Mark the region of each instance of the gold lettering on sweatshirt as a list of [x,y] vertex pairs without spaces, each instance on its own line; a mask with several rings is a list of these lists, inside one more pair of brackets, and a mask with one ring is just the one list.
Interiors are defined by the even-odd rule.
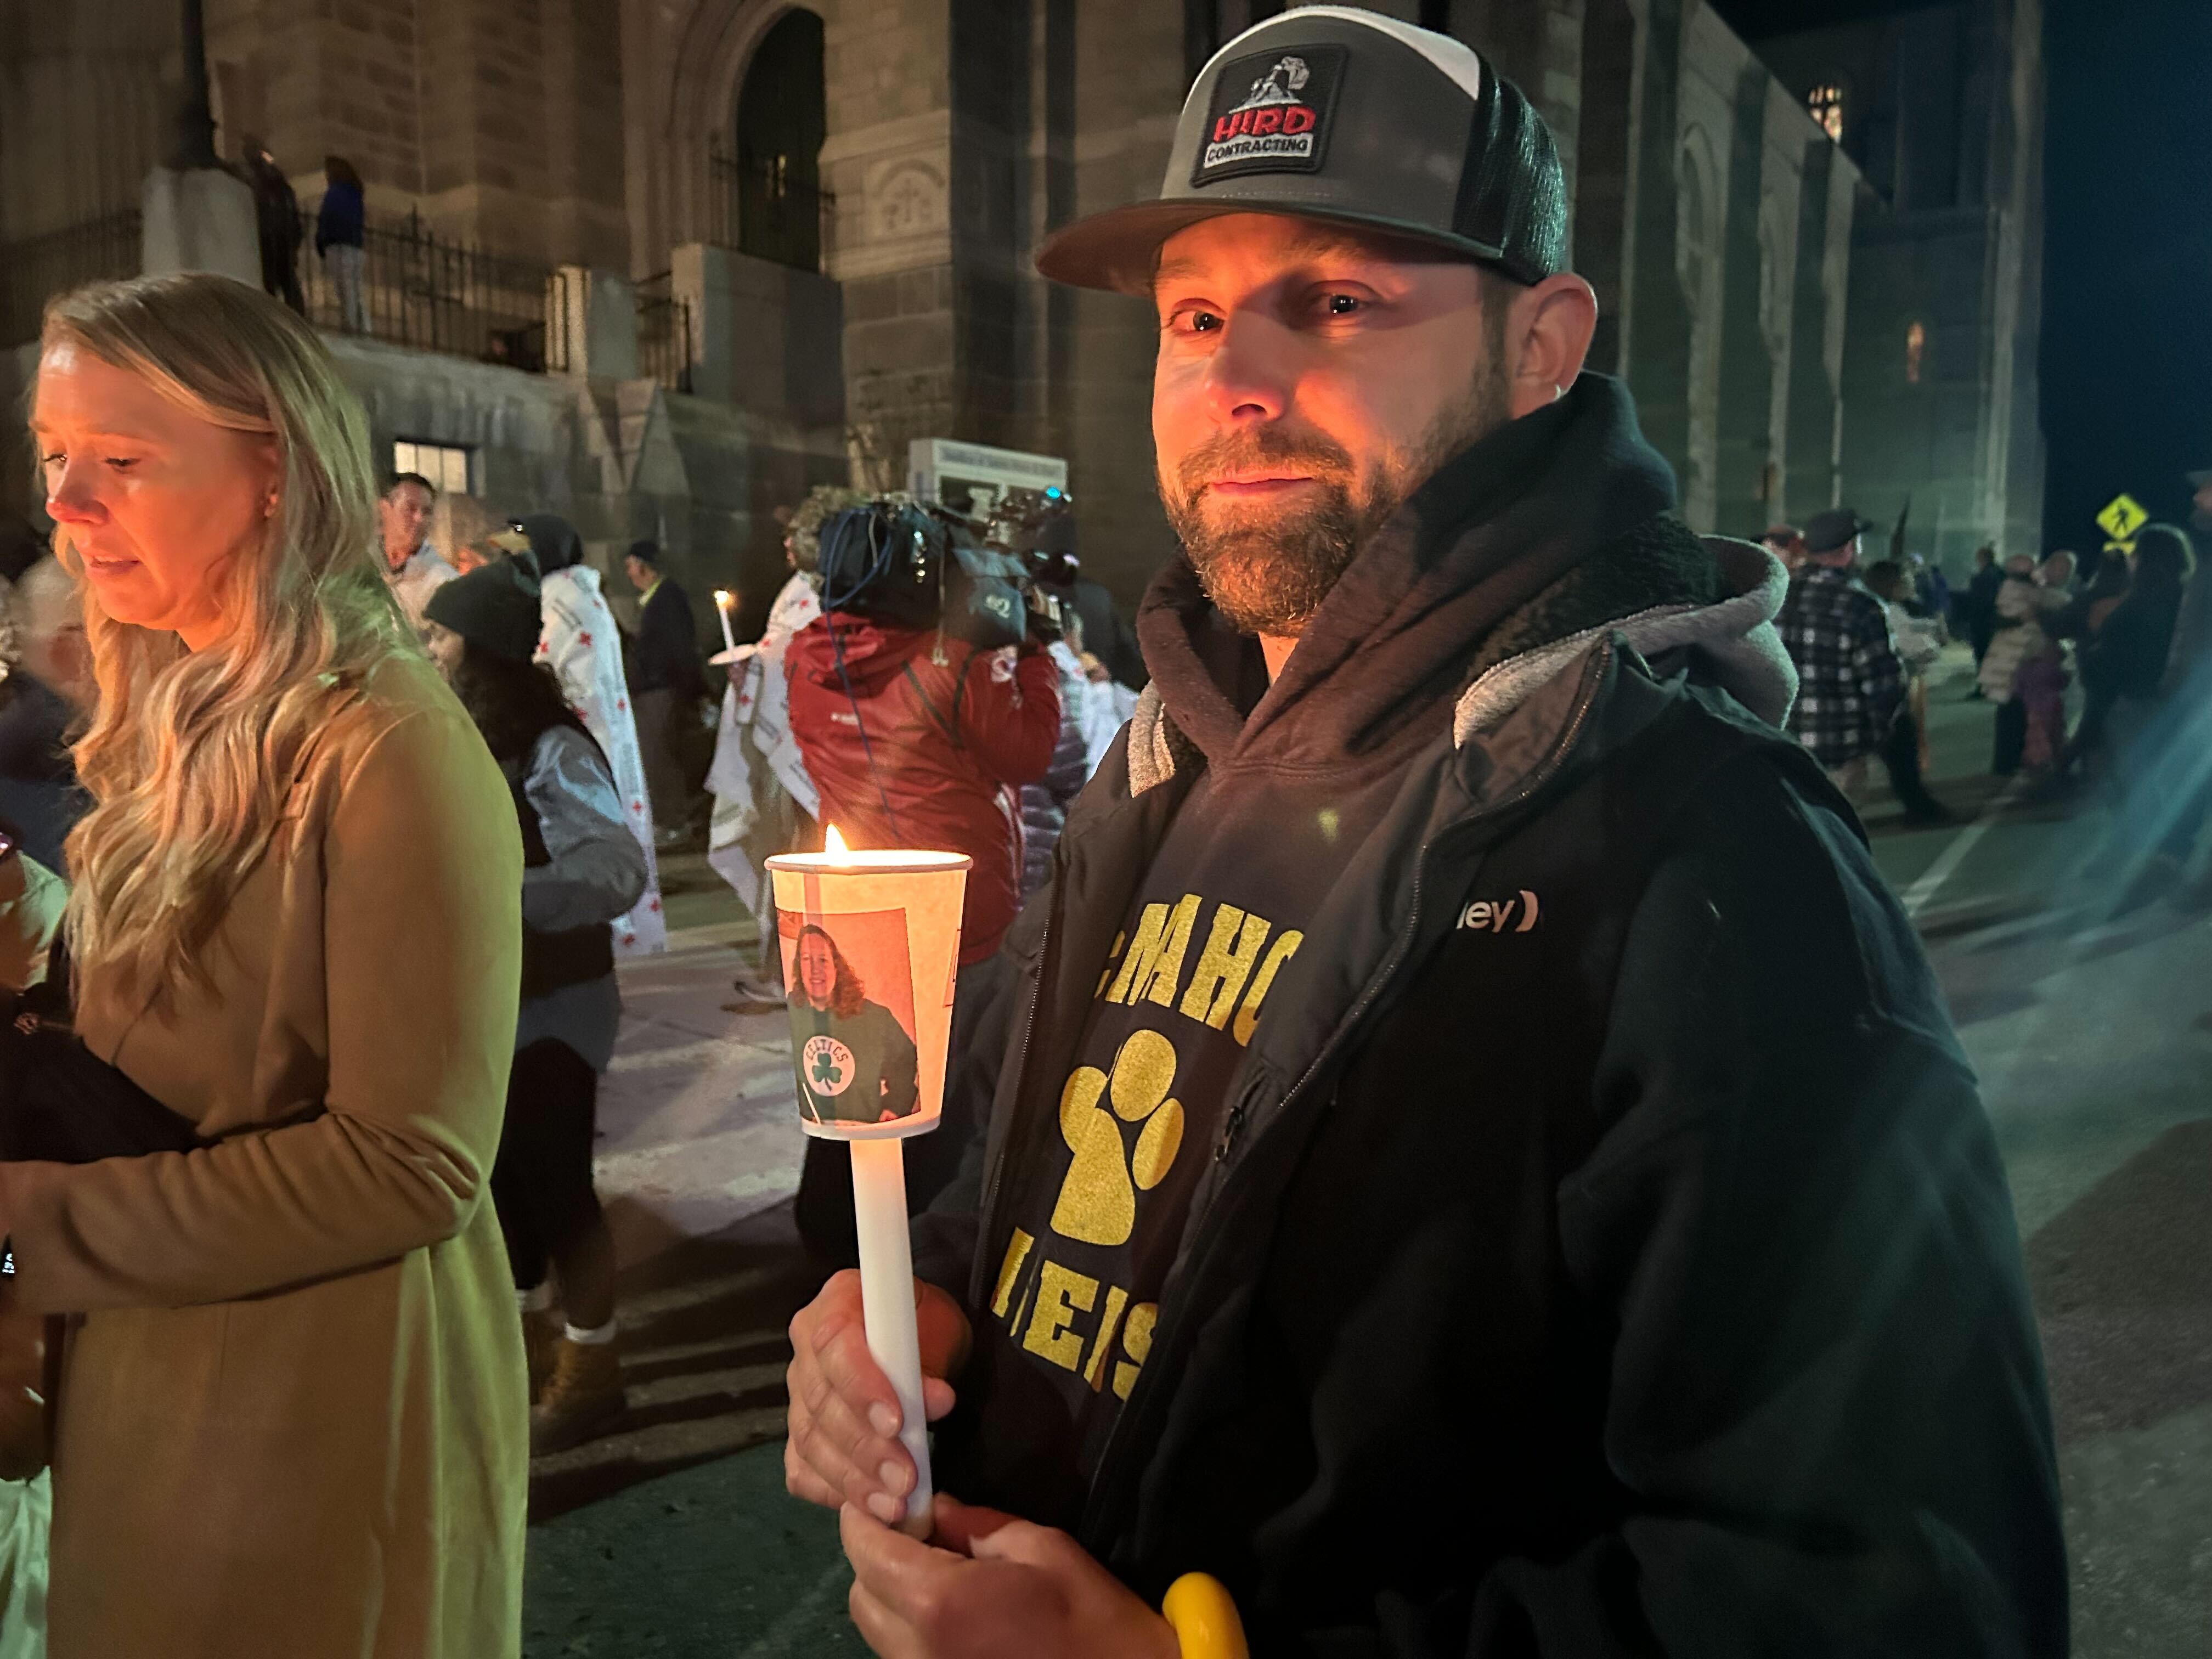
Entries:
[[1139,927],[1129,945],[1120,972],[1106,996],[1109,1001],[1132,1003],[1145,995],[1163,1006],[1172,1006],[1194,926],[1202,901],[1198,894],[1185,894],[1170,910],[1164,903],[1148,904],[1140,916]]
[[1180,1012],[1218,1030],[1225,1025],[1257,963],[1271,927],[1267,921],[1224,903],[1217,907],[1208,939],[1179,1004]]
[[1041,1266],[1034,1310],[1022,1340],[1024,1348],[1066,1370],[1074,1373],[1082,1361],[1085,1340],[1070,1328],[1077,1313],[1089,1310],[1096,1304],[1099,1281],[1047,1259]]
[[1282,966],[1290,960],[1303,942],[1304,934],[1298,930],[1287,930],[1279,935],[1267,951],[1234,1019],[1231,1030],[1237,1042],[1248,1046],[1258,1019],[1261,1006]]

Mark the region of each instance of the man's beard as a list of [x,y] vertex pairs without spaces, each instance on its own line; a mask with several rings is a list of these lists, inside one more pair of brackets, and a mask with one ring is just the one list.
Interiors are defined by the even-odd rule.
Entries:
[[[1167,516],[1208,597],[1224,617],[1243,633],[1293,638],[1304,630],[1359,550],[1389,517],[1448,459],[1510,419],[1510,386],[1495,357],[1467,396],[1442,411],[1413,445],[1385,450],[1362,471],[1342,447],[1323,434],[1264,425],[1222,433],[1184,457],[1172,478],[1162,465],[1158,486]],[[1202,503],[1207,480],[1228,472],[1292,463],[1312,477],[1308,503],[1291,509]]]

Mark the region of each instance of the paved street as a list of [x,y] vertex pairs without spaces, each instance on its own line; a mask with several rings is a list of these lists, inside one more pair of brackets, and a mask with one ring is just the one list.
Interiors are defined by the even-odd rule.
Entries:
[[[1990,718],[1955,657],[1941,666],[1932,700],[1933,785],[1963,815],[1958,827],[1906,831],[1882,799],[1865,807],[1880,864],[1921,926],[1977,1066],[2012,1179],[2050,1364],[2072,1547],[2077,1652],[2088,1659],[2200,1659],[2212,1610],[2212,921],[2163,903],[2110,920],[2114,877],[2099,848],[2106,821],[2094,804],[2037,808],[1986,777]],[[755,1657],[860,1652],[843,1619],[844,1583],[830,1519],[786,1499],[781,1487],[782,1323],[813,1282],[788,1228],[799,1152],[780,1019],[724,1012],[741,924],[727,896],[696,857],[668,861],[669,908],[680,945],[669,957],[623,969],[629,1022],[603,1097],[600,1174],[625,1263],[624,1341],[635,1409],[623,1433],[541,1464],[535,1486],[527,1654]]]

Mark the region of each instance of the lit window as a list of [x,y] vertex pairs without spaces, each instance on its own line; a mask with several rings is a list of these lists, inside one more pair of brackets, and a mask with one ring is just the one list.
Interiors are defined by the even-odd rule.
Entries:
[[1808,96],[1808,106],[1812,118],[1832,141],[1840,143],[1844,133],[1844,93],[1841,86],[1829,83],[1814,87]]
[[428,480],[441,494],[470,494],[471,453],[467,448],[399,440],[393,444],[392,469],[395,474],[413,472]]
[[1908,328],[1906,337],[1906,377],[1909,383],[1917,385],[1921,381],[1923,359],[1926,340],[1925,329],[1920,322],[1915,320]]

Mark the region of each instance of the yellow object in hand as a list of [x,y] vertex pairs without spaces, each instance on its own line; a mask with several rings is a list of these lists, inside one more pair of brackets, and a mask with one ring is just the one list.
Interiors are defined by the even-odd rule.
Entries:
[[1224,1584],[1208,1574],[1186,1572],[1171,1585],[1163,1602],[1162,1613],[1176,1632],[1182,1659],[1249,1659],[1249,1650],[1236,1604]]

